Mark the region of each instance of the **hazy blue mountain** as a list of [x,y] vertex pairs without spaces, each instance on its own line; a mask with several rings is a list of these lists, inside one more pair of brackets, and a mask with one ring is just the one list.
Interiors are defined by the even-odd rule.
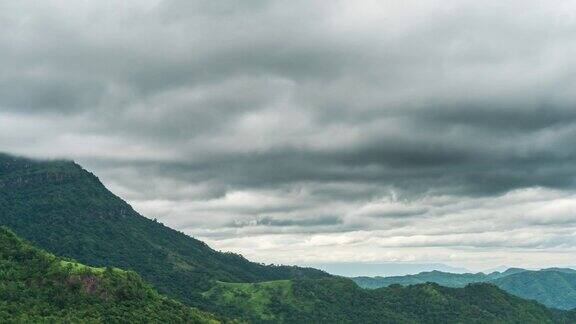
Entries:
[[546,269],[539,271],[526,271],[509,275],[492,281],[491,282],[506,291],[522,298],[535,300],[547,306],[562,309],[572,309],[576,308],[576,271],[569,269],[557,269]]
[[553,271],[567,273],[572,274],[576,274],[576,270],[573,268],[565,268],[554,267],[550,268],[542,269],[539,271]]
[[360,287],[374,289],[389,286],[393,284],[408,285],[421,284],[431,282],[439,284],[448,287],[463,287],[470,283],[490,281],[490,276],[483,273],[470,273],[460,274],[437,271],[431,271],[429,272],[424,272],[414,275],[383,277],[354,277],[353,279]]
[[[550,310],[538,303],[513,296],[490,284],[475,284],[460,288],[448,288],[433,284],[423,284],[404,287],[398,285],[374,290],[360,289],[352,280],[333,276],[316,269],[283,266],[268,266],[248,261],[240,255],[215,251],[202,242],[140,215],[121,199],[108,191],[96,177],[73,162],[63,161],[35,161],[0,154],[0,224],[9,227],[20,236],[53,253],[99,267],[113,266],[136,271],[160,291],[178,300],[219,316],[228,316],[254,323],[446,323],[574,323],[574,313]],[[42,295],[38,302],[20,295],[21,290],[9,283],[21,277],[6,282],[8,289],[0,301],[19,296],[31,307],[40,311],[47,295]],[[50,276],[50,272],[37,278],[40,283]],[[0,276],[15,274],[9,271],[0,271]],[[25,279],[23,285],[37,283]],[[7,262],[14,262],[15,258],[9,257]],[[120,304],[125,301],[120,294]],[[184,310],[179,305],[173,309]],[[22,316],[31,315],[23,311]],[[76,284],[69,289],[76,289]]]
[[502,265],[500,266],[499,266],[483,270],[482,272],[486,274],[489,274],[495,272],[503,272],[512,267]]
[[323,263],[307,264],[307,266],[323,270],[331,274],[348,277],[365,276],[373,277],[376,276],[400,276],[414,274],[429,271],[438,271],[454,273],[466,273],[470,271],[468,269],[455,267],[439,263],[423,263],[401,262],[366,263],[356,262],[354,263],[350,262],[348,263]]
[[411,285],[432,282],[448,287],[463,287],[471,283],[485,282],[494,284],[506,291],[522,298],[535,300],[549,307],[561,309],[576,309],[576,270],[568,268],[549,268],[536,271],[517,268],[510,268],[503,272],[494,272],[489,274],[479,273],[471,273],[459,274],[436,271],[424,272],[414,275],[386,277],[354,277],[353,279],[360,287],[372,289],[390,286],[394,284]]
[[239,284],[221,283],[204,294],[213,303],[228,311],[227,316],[244,318],[250,323],[377,323],[411,324],[479,323],[531,323],[535,324],[550,323],[573,323],[576,319],[574,312],[566,312],[550,309],[536,302],[523,299],[512,295],[491,284],[481,283],[470,284],[463,288],[450,288],[431,283],[406,286],[395,285],[372,290],[359,288],[350,279],[333,277],[315,280],[301,279],[260,283],[249,283]]

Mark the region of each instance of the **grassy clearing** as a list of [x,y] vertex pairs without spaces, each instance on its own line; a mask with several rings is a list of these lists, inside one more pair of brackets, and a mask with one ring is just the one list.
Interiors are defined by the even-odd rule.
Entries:
[[234,283],[218,282],[216,286],[203,294],[207,298],[215,301],[220,305],[238,308],[248,310],[263,320],[273,320],[277,319],[276,314],[271,310],[271,306],[278,301],[281,300],[285,303],[293,300],[292,287],[292,282],[289,280],[274,281],[255,283]]

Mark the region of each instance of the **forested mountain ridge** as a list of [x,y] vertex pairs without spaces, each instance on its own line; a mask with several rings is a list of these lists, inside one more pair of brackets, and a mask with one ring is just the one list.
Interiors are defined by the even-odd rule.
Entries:
[[268,266],[248,261],[240,255],[215,251],[202,242],[140,215],[124,201],[107,190],[96,176],[71,161],[40,161],[0,154],[0,225],[5,225],[22,237],[54,254],[73,258],[83,263],[98,266],[113,266],[138,272],[146,281],[150,282],[161,292],[191,305],[199,306],[204,302],[200,293],[212,287],[216,281],[239,282],[253,282],[297,278],[321,278],[329,275],[319,270],[287,266]]
[[576,272],[570,272],[571,269],[546,269],[539,271],[525,271],[490,281],[494,284],[506,291],[517,296],[527,299],[535,300],[547,306],[567,310],[576,308]]
[[549,323],[574,323],[576,319],[574,312],[566,312],[549,309],[537,302],[525,300],[507,293],[493,285],[482,283],[469,285],[463,288],[450,288],[431,283],[413,285],[405,287],[398,285],[372,290],[359,288],[351,279],[333,277],[314,280],[300,279],[262,283],[249,283],[239,284],[221,283],[204,294],[213,304],[217,305],[231,318],[239,317],[246,319],[251,323],[409,323],[532,323],[536,324]]
[[[19,235],[54,254],[71,257],[83,263],[98,266],[112,266],[136,271],[161,292],[180,301],[222,317],[257,323],[570,323],[576,322],[573,313],[551,310],[535,302],[524,300],[506,293],[492,285],[473,285],[457,289],[428,284],[405,287],[396,286],[368,291],[358,287],[349,279],[331,276],[319,270],[284,266],[268,266],[251,262],[236,254],[217,252],[200,241],[139,215],[125,202],[107,190],[96,177],[73,162],[63,161],[35,161],[0,154],[0,225],[6,225]],[[122,271],[104,271],[106,281],[117,277],[128,278],[128,282],[142,282],[135,273]],[[94,316],[93,308],[75,305],[74,310],[81,313],[70,313],[73,319]],[[44,307],[45,294],[40,299],[29,301],[32,309]],[[99,273],[103,270],[90,268],[89,273]],[[177,303],[176,314],[180,314],[182,305]],[[82,287],[83,282],[74,282],[73,287]],[[50,278],[50,272],[37,278]],[[35,312],[21,316],[38,316]],[[126,302],[122,297],[117,302]],[[72,271],[77,267],[72,263]]]
[[487,282],[493,284],[510,293],[525,299],[535,300],[549,307],[567,310],[576,308],[576,270],[565,268],[552,268],[535,271],[516,268],[512,268],[502,272],[494,272],[489,274],[479,273],[456,274],[437,271],[425,272],[413,275],[386,277],[358,277],[352,278],[360,287],[372,289],[390,286],[394,284],[409,285],[431,282],[448,287],[463,287],[471,283]]
[[482,273],[472,273],[460,274],[437,271],[427,271],[412,275],[399,276],[381,277],[363,277],[365,276],[351,278],[361,287],[364,288],[374,289],[389,286],[393,284],[408,285],[421,284],[431,282],[448,287],[463,287],[470,283],[489,281],[489,276]]
[[32,246],[4,227],[0,227],[0,322],[5,323],[164,323],[219,323],[214,317],[162,296],[155,291],[135,273],[114,268],[95,268],[83,265],[73,261],[60,258]]

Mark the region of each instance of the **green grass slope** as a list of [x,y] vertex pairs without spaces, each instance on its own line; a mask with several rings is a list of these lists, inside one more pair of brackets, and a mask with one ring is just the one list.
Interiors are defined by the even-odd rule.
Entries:
[[6,228],[0,226],[0,322],[5,323],[178,323],[218,323],[213,317],[160,295],[148,285],[135,273],[114,268],[94,268],[69,260],[62,259],[29,245]]
[[284,317],[282,313],[277,307],[283,305],[293,305],[298,304],[300,309],[311,309],[298,302],[292,292],[292,281],[286,280],[276,281],[257,283],[227,283],[221,282],[203,295],[210,300],[212,305],[216,305],[220,312],[226,314],[231,317],[242,318],[251,322],[260,321],[279,322],[283,321]]
[[160,292],[195,306],[202,306],[204,300],[201,293],[211,288],[217,281],[234,282],[255,282],[305,277],[320,278],[329,275],[319,270],[285,266],[267,266],[249,261],[239,255],[215,251],[202,242],[144,217],[135,212],[127,203],[107,190],[96,177],[73,162],[65,161],[37,161],[0,154],[0,225],[6,225],[22,237],[50,252],[96,266],[113,266],[136,271],[147,281],[152,283]]
[[304,279],[260,284],[220,284],[206,293],[207,298],[227,311],[227,315],[233,318],[243,318],[252,323],[572,323],[575,319],[574,314],[551,310],[538,303],[522,299],[507,293],[491,284],[474,284],[461,288],[450,288],[430,283],[403,287],[399,285],[372,290],[361,289],[349,279],[341,278],[326,278],[317,280]]

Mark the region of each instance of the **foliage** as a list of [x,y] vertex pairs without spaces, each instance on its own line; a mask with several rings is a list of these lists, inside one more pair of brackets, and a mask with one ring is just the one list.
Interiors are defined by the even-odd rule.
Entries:
[[136,273],[115,268],[95,268],[83,265],[72,260],[65,260],[31,246],[3,226],[0,230],[0,322],[29,323],[47,322],[92,323],[159,323],[163,322],[176,323],[217,323],[211,316],[190,308],[160,295],[144,282]]
[[399,285],[372,290],[362,289],[349,279],[332,277],[318,280],[300,279],[275,283],[257,284],[221,284],[213,288],[206,294],[213,302],[225,308],[229,316],[246,318],[252,323],[449,323],[573,323],[574,314],[551,310],[535,302],[525,300],[511,295],[490,284],[472,284],[462,288],[450,288],[431,283],[403,287]]
[[245,319],[251,322],[265,321],[276,322],[281,321],[282,318],[277,315],[283,313],[277,308],[287,304],[292,305],[299,302],[294,298],[292,291],[292,282],[288,280],[276,281],[257,283],[228,283],[220,282],[209,291],[204,293],[204,297],[210,300],[212,305],[216,305],[220,313],[223,313],[232,318],[236,317]]
[[211,317],[159,295],[132,271],[123,271],[113,267],[135,270],[160,291],[183,302],[220,314],[254,323],[529,323],[576,323],[575,313],[550,310],[539,304],[512,296],[491,285],[472,285],[458,290],[431,284],[402,287],[398,285],[374,290],[360,289],[352,280],[330,276],[320,270],[282,266],[268,266],[248,261],[239,255],[215,251],[202,242],[141,216],[125,202],[108,191],[96,177],[73,162],[59,161],[34,161],[0,154],[0,224],[7,225],[19,235],[50,252],[96,266],[89,267],[70,259],[62,259],[30,247],[4,229],[0,270],[0,321],[41,322],[178,322],[211,321]]
[[576,271],[566,271],[566,269],[546,269],[539,271],[527,271],[511,275],[491,281],[496,285],[507,292],[526,299],[535,300],[547,306],[562,309],[572,309],[576,308]]
[[302,277],[319,278],[329,275],[319,270],[285,266],[268,266],[248,261],[240,255],[215,251],[202,242],[140,215],[125,202],[106,189],[96,177],[73,162],[63,161],[37,161],[0,154],[0,225],[6,225],[22,237],[55,254],[72,258],[84,263],[99,266],[113,266],[136,271],[147,281],[152,283],[160,292],[194,306],[206,306],[201,293],[211,288],[217,281],[236,282],[251,282],[277,280]]

